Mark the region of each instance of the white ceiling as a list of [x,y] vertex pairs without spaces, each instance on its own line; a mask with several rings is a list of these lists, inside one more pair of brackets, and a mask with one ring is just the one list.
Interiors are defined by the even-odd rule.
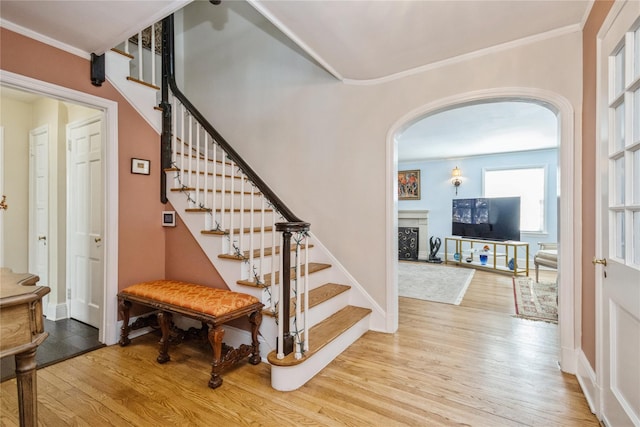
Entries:
[[[593,0],[398,0],[391,1],[355,0],[302,0],[298,1],[248,0],[252,5],[298,44],[331,73],[345,82],[384,80],[415,71],[470,54],[528,40],[581,29]],[[3,26],[87,57],[91,52],[100,53],[118,44],[129,36],[187,4],[192,0],[145,0],[111,1],[89,0],[66,1],[52,0],[45,1],[1,0],[0,5],[0,22]],[[524,149],[540,148],[549,145],[550,128],[541,132],[542,125],[530,109],[494,108],[487,111],[477,106],[472,115],[461,114],[465,110],[455,110],[418,123],[402,134],[398,158],[419,158],[442,157],[441,143],[446,149],[446,156],[451,157],[504,150],[487,139],[489,134],[499,134],[504,140],[515,141]],[[533,146],[523,134],[533,127],[542,137],[538,139],[539,146]],[[507,128],[514,133],[506,136]]]
[[65,0],[0,0],[0,17],[2,26],[38,38],[52,41],[60,47],[73,53],[87,57],[92,53],[100,54],[122,42],[130,36],[187,5],[192,0],[135,0],[119,1],[97,0],[79,0],[75,1]]
[[496,102],[471,105],[449,110],[424,118],[405,130],[402,134],[396,137],[398,144],[398,161],[403,162],[419,160],[450,158],[461,158],[480,155],[557,148],[558,144],[558,125],[556,115],[550,110],[542,105],[525,102]]
[[300,44],[340,79],[359,80],[379,79],[482,50],[544,34],[578,29],[586,18],[593,0],[450,0],[336,1],[316,0],[294,1],[248,0],[252,5]]

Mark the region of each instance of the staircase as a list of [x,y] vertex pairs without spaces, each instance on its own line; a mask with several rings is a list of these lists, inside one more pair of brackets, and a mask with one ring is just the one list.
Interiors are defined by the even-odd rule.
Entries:
[[[287,209],[276,209],[280,201],[269,190],[263,191],[264,185],[242,161],[234,161],[237,155],[216,132],[209,127],[187,101],[185,105],[170,92],[168,98],[171,113],[170,159],[166,168],[166,197],[231,290],[257,296],[265,305],[261,330],[261,358],[272,365],[271,382],[275,389],[285,391],[297,389],[308,381],[370,328],[372,309],[378,306],[311,232],[306,230],[280,233],[284,224],[292,224]],[[158,88],[130,78],[130,63],[135,56],[118,49],[107,53],[107,78],[158,132],[162,133],[162,111],[158,109]],[[230,343],[247,341],[248,332],[228,327],[226,339]],[[281,344],[286,342],[282,332],[286,321],[293,338],[294,351],[285,355]],[[291,299],[282,297],[290,279]]]

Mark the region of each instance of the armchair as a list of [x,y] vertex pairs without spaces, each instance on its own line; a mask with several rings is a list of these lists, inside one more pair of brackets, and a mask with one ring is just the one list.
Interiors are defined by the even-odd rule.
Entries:
[[539,280],[539,266],[549,267],[550,268],[557,269],[558,262],[557,261],[557,243],[552,243],[538,242],[539,248],[538,252],[534,255],[534,261],[536,276],[536,282],[540,281]]

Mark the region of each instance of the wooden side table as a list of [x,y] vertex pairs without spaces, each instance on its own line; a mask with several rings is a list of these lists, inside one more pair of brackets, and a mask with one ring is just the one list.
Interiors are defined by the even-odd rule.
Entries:
[[37,347],[47,338],[48,333],[44,331],[44,324],[42,306],[42,298],[50,292],[50,287],[34,286],[39,280],[38,276],[27,273],[13,273],[9,268],[0,268],[0,358],[15,355],[20,426],[37,426],[37,407],[36,356]]

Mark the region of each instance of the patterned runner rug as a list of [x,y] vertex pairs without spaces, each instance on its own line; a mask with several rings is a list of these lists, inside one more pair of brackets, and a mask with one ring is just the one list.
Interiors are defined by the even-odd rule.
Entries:
[[542,282],[536,283],[534,279],[529,277],[514,277],[513,280],[516,317],[534,320],[540,320],[553,323],[557,323],[558,319],[557,296],[557,283],[553,282]]
[[475,270],[471,269],[448,267],[436,264],[431,264],[424,262],[398,262],[398,296],[450,304],[459,305],[473,277]]

